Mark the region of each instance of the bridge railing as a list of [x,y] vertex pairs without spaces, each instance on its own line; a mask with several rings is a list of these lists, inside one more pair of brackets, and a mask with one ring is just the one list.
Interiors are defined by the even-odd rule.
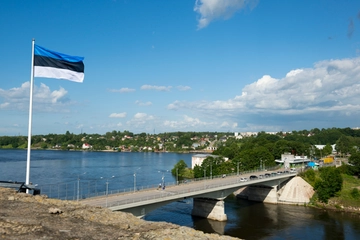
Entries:
[[[65,200],[79,200],[87,198],[117,194],[121,193],[134,192],[134,187],[122,188],[117,189],[109,188],[106,192],[104,182],[101,184],[99,184],[98,180],[87,180],[79,179],[76,181],[65,183],[52,184],[44,185],[39,187],[42,195],[43,194],[47,195],[50,198],[55,198]],[[213,176],[207,176],[200,178],[193,179],[189,179],[178,181],[178,184],[183,184],[187,183],[207,180],[212,179],[222,178],[223,175]],[[157,184],[150,184],[148,185],[140,186],[136,186],[135,191],[142,191],[152,189],[156,189],[160,186]],[[226,174],[226,177],[249,174],[259,172],[259,170],[253,170],[249,171],[242,171],[238,173],[236,172],[230,174]],[[166,187],[177,185],[176,181],[166,181]],[[278,168],[268,168],[267,171],[273,171]],[[113,182],[109,182],[107,187],[115,185]]]
[[[134,199],[127,199],[119,201],[103,204],[102,207],[112,207],[129,204],[159,199],[166,197],[173,196],[181,195],[182,194],[195,193],[203,190],[229,186],[230,185],[238,184],[240,182],[239,178],[233,178],[233,180],[229,182],[230,181],[224,182],[220,182],[207,184],[204,181],[204,185],[197,187],[193,187],[186,189],[180,190],[176,190],[172,189],[171,192],[163,191],[159,191],[158,193],[146,196],[147,197],[141,197]],[[250,180],[248,181],[255,182],[260,182],[271,179],[271,178],[275,178],[275,176],[269,176],[271,177],[260,179],[254,180]],[[282,176],[286,176],[289,174],[284,174],[280,175],[276,175],[276,177]]]

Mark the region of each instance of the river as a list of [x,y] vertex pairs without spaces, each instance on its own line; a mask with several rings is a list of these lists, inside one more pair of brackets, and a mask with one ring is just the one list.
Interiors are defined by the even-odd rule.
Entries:
[[[86,197],[91,193],[103,194],[107,188],[109,193],[119,190],[129,191],[135,187],[140,190],[143,186],[150,187],[155,187],[164,179],[168,185],[174,184],[177,179],[169,172],[177,162],[182,159],[191,167],[191,154],[163,153],[127,153],[67,151],[33,150],[31,156],[30,181],[38,185],[42,192],[53,197],[72,199]],[[233,196],[229,196],[225,201],[225,211],[229,220],[225,222],[218,222],[191,216],[192,200],[187,200],[171,203],[148,214],[144,219],[148,221],[163,221],[193,228],[208,233],[216,233],[246,239],[356,239],[360,239],[360,215],[348,213],[333,212],[301,206],[267,204],[237,199]],[[0,150],[0,181],[25,181],[26,167],[26,150]],[[77,192],[77,183],[81,191]],[[62,189],[67,189],[66,193]]]

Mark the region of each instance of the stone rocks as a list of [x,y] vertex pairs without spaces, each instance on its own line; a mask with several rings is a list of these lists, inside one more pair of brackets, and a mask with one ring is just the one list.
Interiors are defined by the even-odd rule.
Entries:
[[158,222],[149,222],[139,219],[128,213],[120,212],[113,212],[108,209],[83,205],[77,202],[49,199],[45,196],[34,196],[23,193],[17,193],[11,189],[0,188],[0,239],[7,239],[11,240],[20,239],[34,240],[37,239],[50,239],[54,240],[73,239],[144,239],[174,239],[178,240],[208,239],[237,239],[227,236],[222,236],[215,234],[208,234],[189,228],[168,223]]

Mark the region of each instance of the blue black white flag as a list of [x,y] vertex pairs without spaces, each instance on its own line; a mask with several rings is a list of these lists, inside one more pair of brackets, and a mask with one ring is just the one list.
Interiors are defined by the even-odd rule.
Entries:
[[84,78],[84,70],[83,57],[72,56],[64,54],[49,50],[45,48],[35,45],[34,50],[34,77],[55,78],[60,79],[64,79],[77,82],[83,82]]

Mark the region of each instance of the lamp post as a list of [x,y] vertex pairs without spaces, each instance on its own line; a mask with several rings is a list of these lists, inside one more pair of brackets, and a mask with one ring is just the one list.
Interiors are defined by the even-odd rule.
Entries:
[[210,179],[212,179],[212,162],[210,162]]
[[133,177],[134,175],[134,188],[133,190],[135,193],[136,189],[136,171],[140,169],[142,167],[137,168],[134,172]]
[[[105,191],[106,199],[106,208],[108,205],[108,190],[109,182],[109,178],[106,178],[106,193]],[[112,178],[116,177],[114,176],[110,177]],[[103,177],[99,177],[102,179],[103,179]]]
[[163,172],[162,174],[162,188],[165,189],[165,182],[164,177],[165,177]]
[[237,175],[239,175],[239,162],[237,162]]
[[180,184],[179,183],[178,178],[178,168],[176,168],[176,185]]
[[262,159],[260,159],[260,172],[262,169]]

